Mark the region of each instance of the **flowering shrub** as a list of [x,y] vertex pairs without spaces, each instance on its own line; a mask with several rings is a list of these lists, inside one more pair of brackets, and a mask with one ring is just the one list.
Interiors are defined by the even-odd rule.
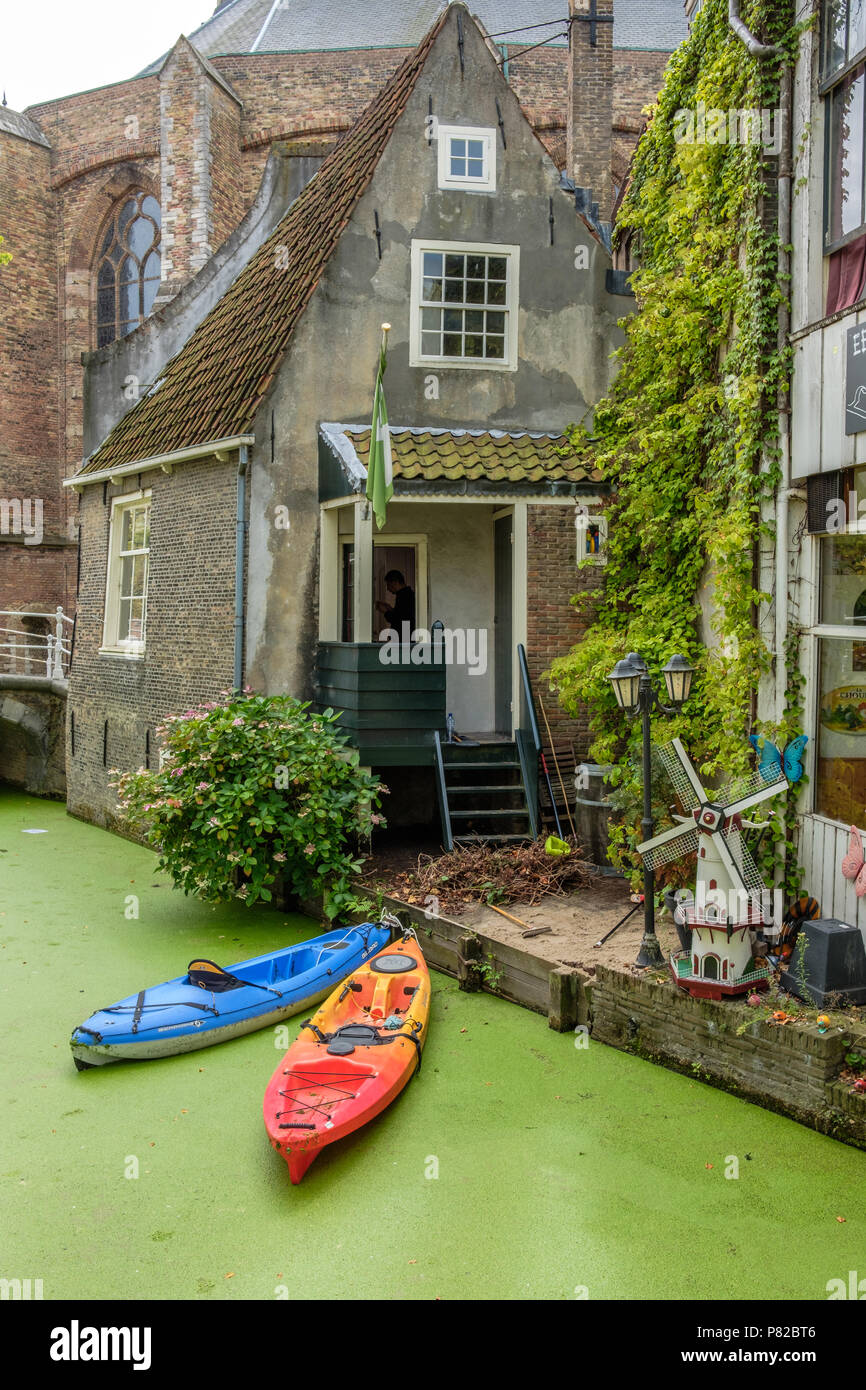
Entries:
[[121,815],[131,827],[144,827],[146,841],[160,851],[160,867],[168,871],[179,888],[213,902],[239,897],[248,904],[272,899],[275,880],[281,878],[290,892],[306,897],[324,890],[326,915],[332,919],[355,903],[349,880],[361,865],[352,852],[352,840],[384,821],[376,812],[382,785],[359,767],[358,756],[335,726],[338,716],[329,710],[319,714],[290,696],[235,695],[224,691],[222,703],[209,702],[181,715],[169,716],[157,732],[163,744],[161,769],[115,775]]

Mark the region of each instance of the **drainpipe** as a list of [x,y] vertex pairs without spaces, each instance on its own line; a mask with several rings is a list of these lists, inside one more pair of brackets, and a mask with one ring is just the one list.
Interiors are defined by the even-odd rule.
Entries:
[[244,602],[244,568],[246,525],[245,517],[246,505],[246,483],[249,458],[248,445],[240,445],[237,481],[236,554],[234,640],[234,688],[238,693],[242,688],[243,680]]
[[781,51],[778,45],[764,45],[750,31],[740,17],[740,0],[729,0],[728,22],[730,27],[737,36],[746,47],[751,55],[756,58],[778,56]]
[[[788,568],[789,500],[791,493],[790,393],[780,390],[778,394],[778,425],[781,473],[777,494],[775,546],[775,693],[776,716],[780,721],[784,715],[788,670],[785,642],[788,630]],[[787,347],[790,331],[790,274],[791,258],[788,248],[792,233],[792,95],[793,77],[791,65],[786,63],[781,71],[779,97],[782,126],[777,185],[779,244],[778,260],[779,282],[784,291],[778,312],[777,343],[780,351]],[[774,877],[776,889],[783,882],[789,849],[784,836],[780,836],[776,848],[776,871]]]
[[[775,633],[777,718],[781,718],[784,710],[787,670],[785,650],[788,622],[788,551],[789,501],[791,486],[790,393],[780,390],[778,400],[778,422],[781,476],[778,493],[775,546]],[[778,173],[779,282],[785,289],[778,313],[778,347],[781,352],[787,345],[790,329],[790,254],[788,250],[792,233],[792,168],[791,161],[792,125],[792,73],[790,65],[785,65],[780,80],[780,103],[782,134]]]

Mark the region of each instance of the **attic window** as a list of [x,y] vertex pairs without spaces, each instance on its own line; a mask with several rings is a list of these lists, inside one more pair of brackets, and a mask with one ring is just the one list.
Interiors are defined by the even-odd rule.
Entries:
[[486,128],[456,127],[439,125],[438,130],[438,184],[440,189],[485,192],[496,192],[496,151],[495,130]]
[[410,365],[421,366],[432,364],[515,370],[517,366],[517,323],[519,248],[515,246],[446,242],[412,242],[411,336]]

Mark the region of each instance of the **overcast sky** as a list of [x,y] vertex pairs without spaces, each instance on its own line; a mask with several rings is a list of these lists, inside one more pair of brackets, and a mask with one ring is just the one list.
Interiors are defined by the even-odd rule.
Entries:
[[5,89],[8,105],[19,111],[30,105],[130,78],[173,45],[180,33],[190,34],[213,13],[217,0],[148,0],[139,5],[112,0],[43,0],[37,5],[4,6],[0,27],[0,88]]

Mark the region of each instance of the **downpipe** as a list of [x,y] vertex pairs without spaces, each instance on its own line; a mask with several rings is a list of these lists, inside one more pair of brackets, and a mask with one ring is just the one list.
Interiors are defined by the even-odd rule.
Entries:
[[244,605],[245,598],[244,585],[244,571],[246,528],[246,485],[249,462],[249,451],[247,445],[240,445],[237,482],[236,551],[234,642],[234,688],[236,692],[242,691],[243,681]]
[[729,0],[728,19],[729,26],[744,45],[752,56],[757,58],[779,56],[781,51],[778,45],[764,45],[752,34],[740,17],[740,6],[741,0]]

